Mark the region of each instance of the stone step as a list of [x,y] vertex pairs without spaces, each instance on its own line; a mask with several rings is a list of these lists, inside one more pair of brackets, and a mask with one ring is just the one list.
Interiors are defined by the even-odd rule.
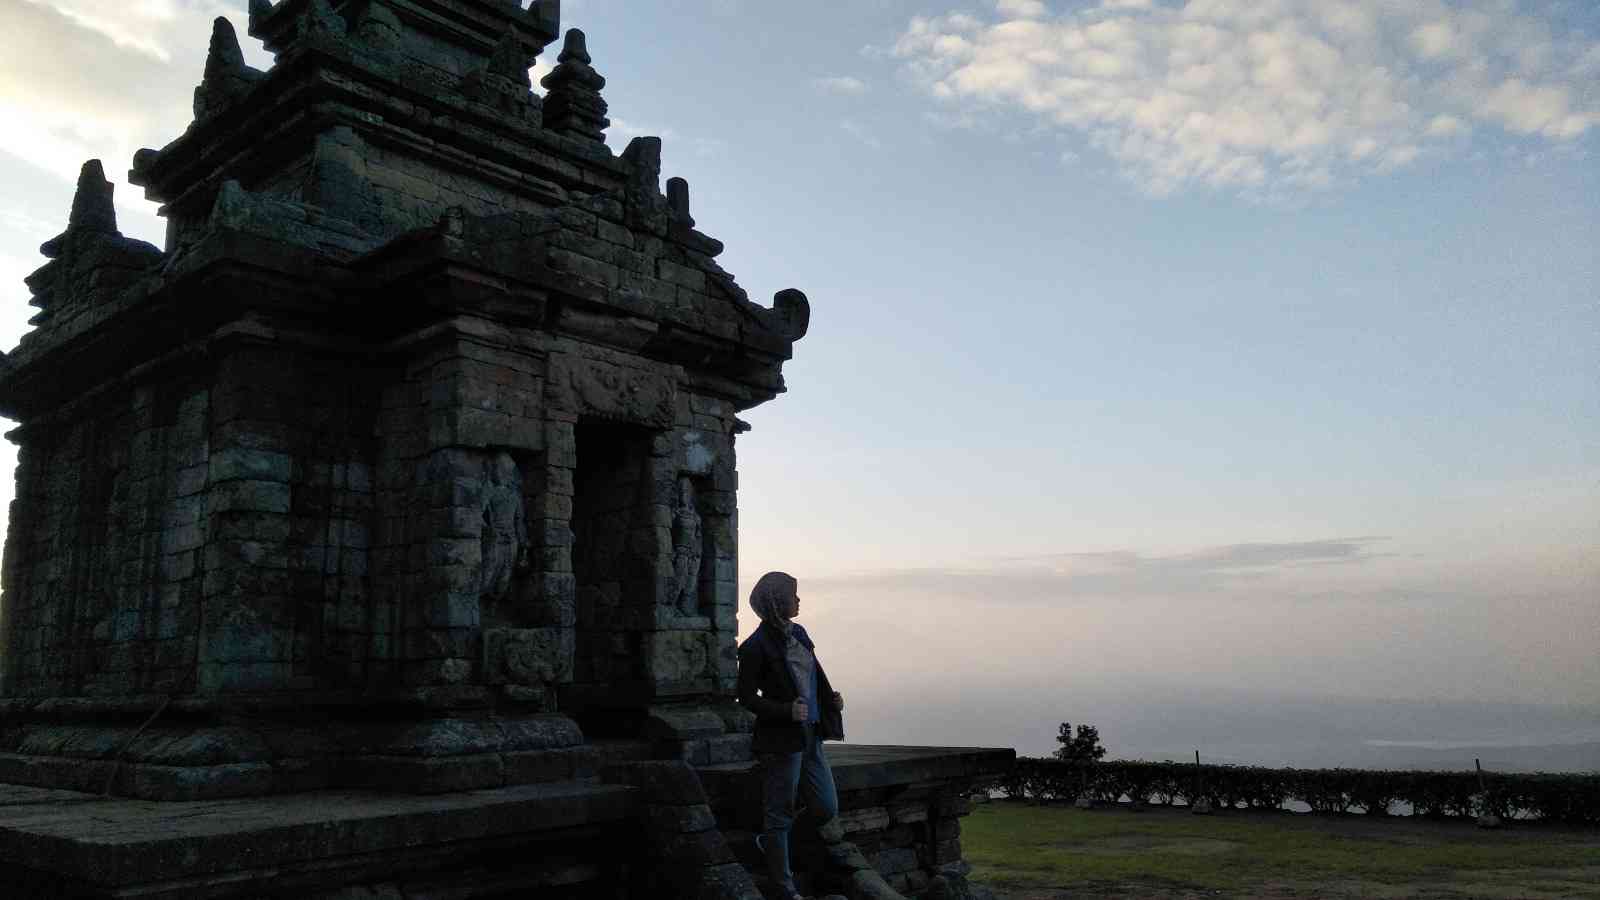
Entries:
[[351,884],[448,882],[478,868],[517,889],[612,879],[619,859],[599,849],[637,842],[638,791],[630,786],[568,781],[435,796],[414,796],[361,791],[323,791],[271,797],[160,803],[85,795],[63,803],[63,792],[10,787],[0,808],[0,869],[0,883],[25,883],[66,896],[119,896],[133,890],[148,898],[221,898],[272,895],[315,897]]

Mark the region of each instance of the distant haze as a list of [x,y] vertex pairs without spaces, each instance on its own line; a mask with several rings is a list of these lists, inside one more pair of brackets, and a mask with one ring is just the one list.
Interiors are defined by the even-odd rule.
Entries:
[[1028,756],[1048,756],[1056,750],[1055,733],[1060,721],[1097,726],[1109,758],[1187,761],[1199,750],[1204,762],[1285,767],[1322,767],[1471,769],[1476,757],[1489,769],[1504,771],[1600,771],[1600,709],[1512,704],[1360,700],[1261,693],[1198,691],[1170,685],[1053,687],[1028,685],[914,692],[891,690],[870,683],[853,689],[847,721],[850,740],[868,743],[1009,746]]

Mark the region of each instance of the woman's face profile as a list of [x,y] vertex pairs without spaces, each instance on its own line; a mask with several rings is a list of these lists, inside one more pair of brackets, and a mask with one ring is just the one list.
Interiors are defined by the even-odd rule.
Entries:
[[798,616],[800,600],[796,589],[792,591],[786,597],[779,600],[775,603],[778,613],[784,618],[792,619]]

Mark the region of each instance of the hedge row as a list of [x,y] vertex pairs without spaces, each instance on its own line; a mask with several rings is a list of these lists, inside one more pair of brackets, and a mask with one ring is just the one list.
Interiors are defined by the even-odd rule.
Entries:
[[1292,801],[1300,801],[1315,811],[1388,815],[1397,804],[1408,804],[1416,815],[1438,818],[1471,817],[1483,814],[1581,824],[1600,824],[1600,774],[1485,774],[1483,789],[1475,772],[1377,771],[1346,769],[1295,769],[1132,761],[1065,762],[1053,759],[1019,758],[1015,770],[999,784],[1010,799],[1073,801],[1083,796],[1103,802],[1191,803],[1204,797],[1216,808],[1280,809]]

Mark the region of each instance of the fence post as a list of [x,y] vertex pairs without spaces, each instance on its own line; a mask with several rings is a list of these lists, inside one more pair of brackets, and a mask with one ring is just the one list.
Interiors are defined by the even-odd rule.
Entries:
[[1209,798],[1203,796],[1203,777],[1198,749],[1195,749],[1195,777],[1190,806],[1191,814],[1198,815],[1210,815],[1213,811],[1213,807]]
[[1480,793],[1479,814],[1476,821],[1479,828],[1494,829],[1501,827],[1503,820],[1488,807],[1489,796],[1484,773],[1479,757],[1474,759]]

